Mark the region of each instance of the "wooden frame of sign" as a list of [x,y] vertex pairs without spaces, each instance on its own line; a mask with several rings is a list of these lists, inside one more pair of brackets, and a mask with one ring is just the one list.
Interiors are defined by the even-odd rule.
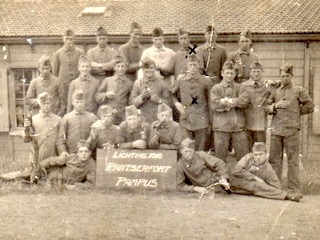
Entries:
[[148,150],[126,149],[113,149],[106,151],[101,149],[97,149],[96,174],[96,180],[95,185],[98,187],[102,187],[118,189],[142,189],[152,189],[164,191],[172,191],[176,189],[176,175],[177,151],[173,150]]

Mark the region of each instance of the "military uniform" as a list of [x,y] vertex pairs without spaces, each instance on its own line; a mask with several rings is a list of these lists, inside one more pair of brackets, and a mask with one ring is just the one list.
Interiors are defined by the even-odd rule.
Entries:
[[[104,148],[104,146],[103,145],[107,143],[108,144],[112,146],[115,146],[116,142],[116,138],[117,132],[119,127],[117,125],[111,124],[107,126],[103,126],[97,133],[96,137],[93,138],[91,132],[90,135],[90,141],[89,139],[90,144],[90,148],[93,150],[97,148]],[[92,128],[91,131],[93,131]]]

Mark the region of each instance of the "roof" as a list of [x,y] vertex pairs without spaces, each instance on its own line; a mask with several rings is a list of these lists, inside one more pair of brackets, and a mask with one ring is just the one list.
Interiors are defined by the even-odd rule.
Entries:
[[[220,34],[236,34],[247,28],[251,29],[253,33],[269,34],[278,33],[320,33],[320,7],[319,0],[240,0],[139,0],[0,0],[0,37],[39,36],[61,36],[65,30],[71,28],[80,36],[93,36],[97,27],[104,26],[110,35],[127,35],[131,21],[138,21],[142,26],[145,34],[150,34],[155,27],[161,27],[166,34],[176,34],[178,28],[185,27],[195,34],[203,33],[206,25],[214,24]],[[81,12],[86,7],[106,7],[107,11],[104,16],[81,16]]]

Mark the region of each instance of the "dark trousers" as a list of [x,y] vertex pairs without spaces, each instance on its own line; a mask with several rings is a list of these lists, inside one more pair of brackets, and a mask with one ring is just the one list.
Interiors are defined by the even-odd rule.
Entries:
[[225,161],[226,161],[227,155],[228,155],[229,145],[232,144],[232,145],[235,150],[235,155],[237,160],[239,161],[242,157],[248,153],[249,153],[248,141],[247,136],[245,131],[235,132],[228,132],[214,131],[214,140],[215,156]]
[[249,147],[249,151],[252,152],[252,147],[255,142],[264,142],[265,144],[266,140],[266,132],[264,131],[258,131],[248,130],[246,131],[247,133]]
[[270,163],[274,169],[280,181],[281,181],[282,177],[282,172],[283,154],[284,148],[287,154],[288,166],[288,189],[294,191],[300,191],[299,168],[299,130],[293,134],[289,136],[285,136],[271,135],[270,151],[270,155],[269,160]]
[[182,140],[186,139],[184,138],[189,138],[195,140],[195,150],[198,151],[208,151],[207,143],[208,135],[208,128],[201,129],[193,131],[189,131],[189,130],[183,127],[181,127],[182,133]]

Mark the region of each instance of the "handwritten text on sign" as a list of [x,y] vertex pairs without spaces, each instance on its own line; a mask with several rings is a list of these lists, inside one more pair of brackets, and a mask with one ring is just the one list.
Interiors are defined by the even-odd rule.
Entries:
[[141,150],[119,149],[114,149],[107,152],[98,149],[97,156],[97,176],[96,185],[101,186],[121,188],[146,188],[164,190],[174,190],[176,186],[176,151],[152,150]]

